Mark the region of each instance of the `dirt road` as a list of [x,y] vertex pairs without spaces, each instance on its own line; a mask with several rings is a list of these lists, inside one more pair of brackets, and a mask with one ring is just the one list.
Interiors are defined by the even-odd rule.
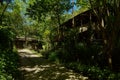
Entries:
[[20,49],[22,50],[18,50],[20,57],[20,61],[21,67],[18,69],[21,71],[22,77],[21,79],[24,80],[87,80],[87,77],[83,77],[83,76],[79,74],[74,72],[71,70],[66,69],[65,67],[59,64],[56,64],[47,60],[48,59],[45,59],[40,55],[35,54],[35,53],[28,49]]

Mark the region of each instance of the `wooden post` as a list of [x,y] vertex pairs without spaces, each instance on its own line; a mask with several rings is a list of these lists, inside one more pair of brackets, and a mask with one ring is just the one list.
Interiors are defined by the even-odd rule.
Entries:
[[72,23],[72,27],[76,26],[75,25],[74,18],[74,0],[72,0],[72,7],[73,5],[72,10],[72,17],[73,15]]

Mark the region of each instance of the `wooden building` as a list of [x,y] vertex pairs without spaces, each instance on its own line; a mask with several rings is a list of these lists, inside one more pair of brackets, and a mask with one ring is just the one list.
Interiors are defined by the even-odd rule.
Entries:
[[75,16],[62,24],[61,26],[64,26],[69,28],[76,27],[80,27],[84,26],[89,25],[90,22],[96,22],[97,20],[97,19],[92,10],[90,10],[92,9],[88,10]]
[[21,37],[16,37],[15,41],[14,42],[16,48],[20,48],[21,50],[21,48],[30,47],[30,48],[35,50],[42,49],[42,42],[34,38],[30,38],[29,36],[29,38]]
[[95,30],[95,28],[97,21],[98,21],[96,16],[94,14],[92,9],[88,10],[75,16],[62,24],[61,25],[62,30],[64,31],[64,29],[78,29],[77,35],[78,33],[78,39],[79,41],[83,40],[84,41],[89,41],[87,42],[92,41],[96,41],[96,40],[101,42],[101,40],[102,36],[98,33],[99,32]]

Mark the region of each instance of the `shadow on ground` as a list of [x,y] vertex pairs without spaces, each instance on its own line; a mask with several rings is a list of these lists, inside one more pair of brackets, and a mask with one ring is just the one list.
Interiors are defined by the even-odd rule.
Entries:
[[46,59],[45,59],[41,56],[39,56],[35,54],[34,55],[31,51],[25,50],[20,50],[18,51],[20,55],[20,61],[21,67],[19,69],[22,73],[22,78],[20,79],[25,80],[87,80],[87,77],[83,77],[83,76],[77,73],[75,73],[71,70],[66,69],[66,68],[59,64],[56,64],[51,62]]

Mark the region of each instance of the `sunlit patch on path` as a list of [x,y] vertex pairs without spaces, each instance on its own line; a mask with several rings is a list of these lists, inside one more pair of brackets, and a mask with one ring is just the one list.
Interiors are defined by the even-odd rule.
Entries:
[[22,80],[86,80],[89,78],[85,77],[84,77],[80,74],[76,73],[71,70],[66,69],[65,67],[59,64],[56,64],[51,62],[46,59],[44,59],[41,55],[33,54],[35,53],[30,50],[26,49],[20,49],[22,50],[18,50],[20,57],[20,61],[21,67],[19,69],[22,73]]

